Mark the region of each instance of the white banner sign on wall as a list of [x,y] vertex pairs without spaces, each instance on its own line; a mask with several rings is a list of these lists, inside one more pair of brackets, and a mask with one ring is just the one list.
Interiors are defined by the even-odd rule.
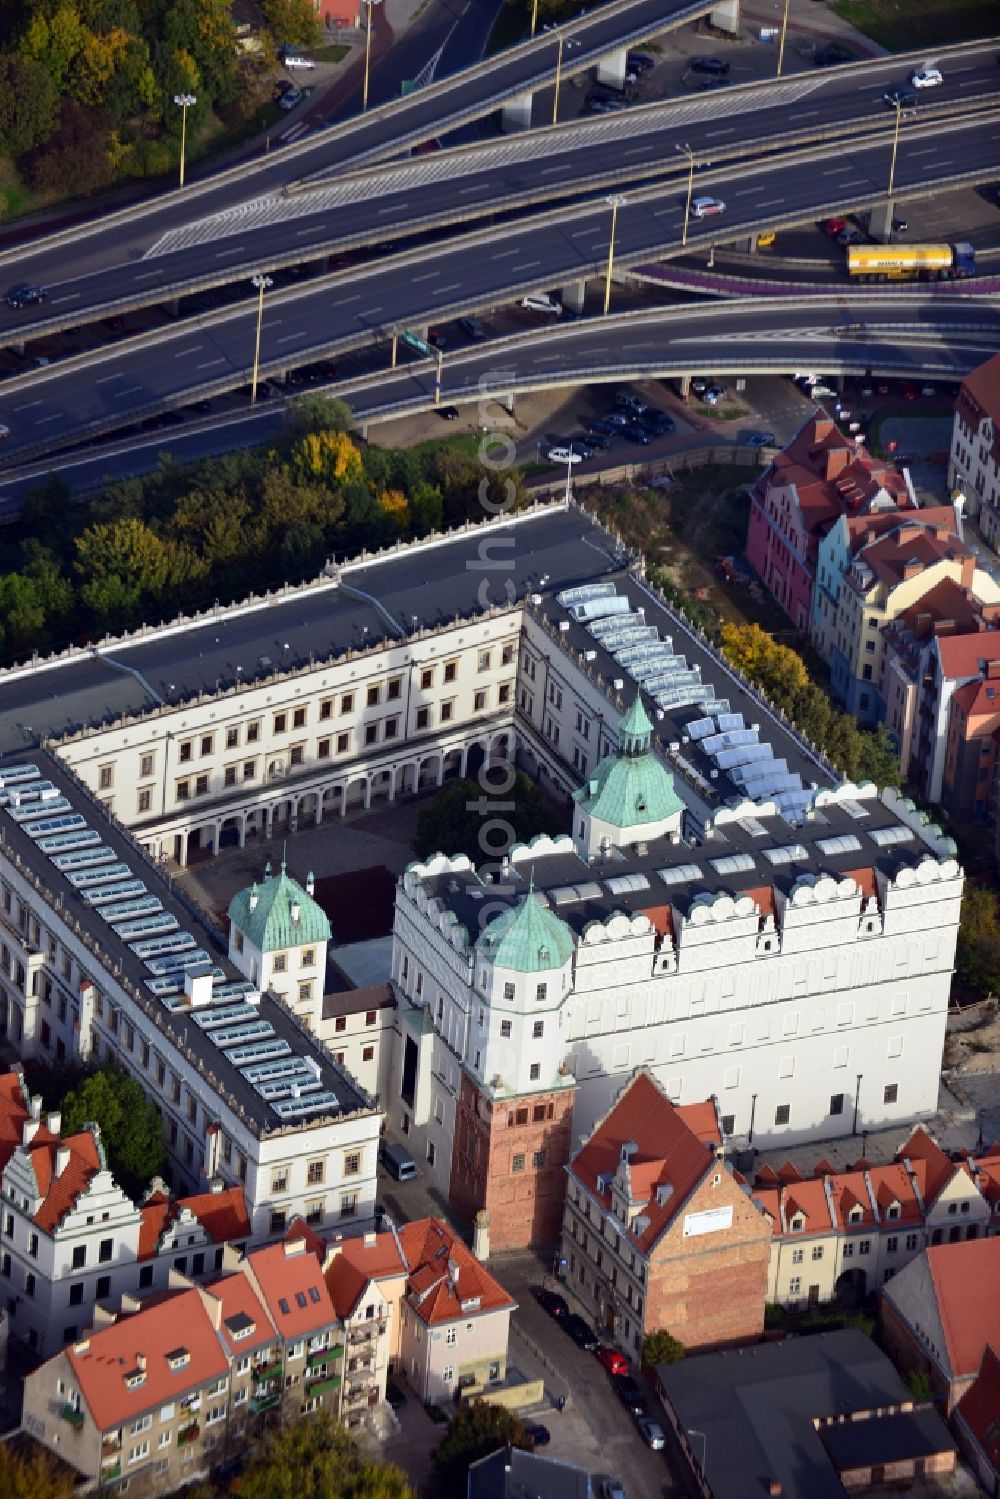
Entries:
[[733,1215],[733,1205],[726,1206],[686,1215],[683,1222],[683,1237],[689,1237],[708,1234],[729,1229],[732,1225]]

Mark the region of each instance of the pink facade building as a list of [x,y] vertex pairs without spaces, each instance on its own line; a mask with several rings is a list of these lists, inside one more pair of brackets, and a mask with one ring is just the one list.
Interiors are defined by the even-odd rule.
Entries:
[[798,629],[807,630],[811,624],[818,546],[840,515],[858,515],[915,508],[916,502],[906,478],[842,434],[830,418],[821,411],[814,413],[751,489],[747,549],[749,562]]

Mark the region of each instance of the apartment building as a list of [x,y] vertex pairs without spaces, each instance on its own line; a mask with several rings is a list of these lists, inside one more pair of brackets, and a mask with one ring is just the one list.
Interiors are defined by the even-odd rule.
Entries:
[[24,1428],[96,1486],[116,1485],[144,1495],[166,1494],[204,1474],[210,1466],[240,1453],[274,1410],[286,1416],[305,1414],[322,1406],[336,1414],[340,1407],[342,1346],[340,1329],[316,1259],[300,1238],[229,1261],[230,1273],[200,1289],[175,1271],[167,1290],[145,1301],[126,1296],[119,1314],[101,1309],[92,1330],[32,1372],[25,1381]]
[[[804,1177],[790,1161],[776,1171],[768,1167],[754,1176],[753,1199],[769,1217],[773,1231],[768,1283],[768,1302],[795,1307],[837,1299],[862,1300],[886,1283],[929,1245],[969,1240],[1000,1231],[994,1198],[1000,1155],[996,1149],[980,1158],[950,1159],[925,1130],[919,1127],[899,1149],[895,1162],[881,1165],[860,1164],[853,1169],[839,1172],[823,1159]],[[843,1108],[843,1098],[830,1101]]]
[[593,1308],[595,1324],[607,1339],[637,1355],[645,1334],[665,1328],[690,1350],[752,1340],[762,1333],[770,1235],[769,1224],[725,1162],[717,1100],[675,1107],[650,1071],[641,1068],[569,1164],[561,1250],[567,1278],[578,1297]]
[[970,515],[977,518],[983,535],[989,545],[996,548],[1000,539],[1000,356],[994,356],[963,379],[956,402],[948,471],[949,487],[965,495]]
[[825,413],[817,410],[751,488],[746,554],[758,575],[798,629],[809,630],[814,613],[814,591],[819,544],[840,515],[874,515],[880,511],[916,509],[916,501],[907,477],[880,461],[842,433]]
[[245,1248],[250,1226],[241,1189],[216,1190],[188,1199],[173,1199],[158,1181],[139,1205],[133,1202],[116,1183],[108,1165],[98,1126],[92,1124],[73,1136],[62,1136],[57,1112],[42,1116],[41,1098],[30,1096],[19,1068],[0,1077],[0,1291],[9,1315],[9,1332],[43,1358],[75,1340],[80,1330],[90,1325],[97,1303],[117,1301],[122,1295],[165,1285],[171,1267],[201,1277],[220,1267],[226,1243]]

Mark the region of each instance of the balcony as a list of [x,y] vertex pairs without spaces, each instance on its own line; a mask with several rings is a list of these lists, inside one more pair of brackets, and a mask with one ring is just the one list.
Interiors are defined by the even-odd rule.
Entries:
[[338,1355],[342,1354],[343,1349],[339,1347],[335,1350],[326,1348],[316,1350],[310,1353],[307,1358],[307,1368],[313,1369],[322,1364],[326,1365],[333,1361]]
[[121,1476],[122,1470],[121,1457],[116,1457],[113,1462],[107,1465],[102,1464],[99,1480],[101,1484],[108,1483],[118,1480]]
[[268,1393],[264,1393],[251,1397],[248,1405],[252,1414],[260,1414],[281,1404],[281,1391],[273,1391]]
[[183,1446],[192,1443],[197,1440],[200,1434],[200,1427],[198,1423],[192,1423],[183,1429],[178,1433],[177,1442],[178,1446]]
[[102,1440],[102,1455],[105,1456],[121,1451],[121,1431],[115,1433],[105,1434]]
[[62,1408],[60,1414],[62,1419],[73,1427],[78,1430],[82,1428],[85,1419],[83,1411],[76,1408],[74,1405],[67,1403]]
[[383,1318],[366,1322],[349,1334],[347,1341],[348,1346],[356,1346],[360,1344],[369,1342],[375,1337],[385,1336],[387,1328],[387,1319]]
[[274,1357],[265,1364],[253,1368],[252,1377],[255,1382],[264,1382],[280,1376],[282,1370],[282,1361],[280,1357]]
[[306,1391],[309,1396],[320,1396],[338,1388],[341,1384],[341,1376],[337,1373],[306,1383]]

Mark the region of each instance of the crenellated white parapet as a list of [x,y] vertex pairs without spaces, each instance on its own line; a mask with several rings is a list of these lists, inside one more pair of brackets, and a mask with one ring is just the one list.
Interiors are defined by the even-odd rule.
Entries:
[[507,855],[512,863],[521,863],[555,854],[574,854],[575,847],[572,837],[568,834],[558,834],[554,836],[546,834],[538,834],[528,844],[514,844]]
[[957,853],[957,845],[952,838],[944,834],[939,824],[932,821],[929,813],[918,808],[913,800],[894,788],[885,788],[880,799],[903,823],[914,831],[918,837],[932,849],[939,859],[952,860]]
[[464,854],[449,856],[439,852],[424,861],[413,861],[407,865],[403,875],[404,887],[411,893],[421,881],[446,874],[471,872],[475,869],[472,861]]
[[750,818],[758,819],[764,816],[780,816],[781,812],[776,802],[772,800],[764,800],[756,802],[749,798],[734,805],[719,806],[706,821],[706,828],[716,828]]
[[817,875],[808,873],[800,876],[793,885],[788,898],[788,904],[799,908],[814,905],[824,906],[835,901],[847,901],[856,902],[860,894],[859,886],[853,878],[847,877],[838,879],[828,875]]
[[850,801],[860,802],[880,800],[877,786],[871,781],[856,783],[849,781],[844,781],[834,787],[818,789],[811,804],[817,809]]
[[608,942],[619,943],[637,939],[646,940],[654,935],[655,930],[649,918],[643,913],[632,915],[616,911],[605,921],[594,920],[587,924],[582,934],[582,942],[589,947]]

